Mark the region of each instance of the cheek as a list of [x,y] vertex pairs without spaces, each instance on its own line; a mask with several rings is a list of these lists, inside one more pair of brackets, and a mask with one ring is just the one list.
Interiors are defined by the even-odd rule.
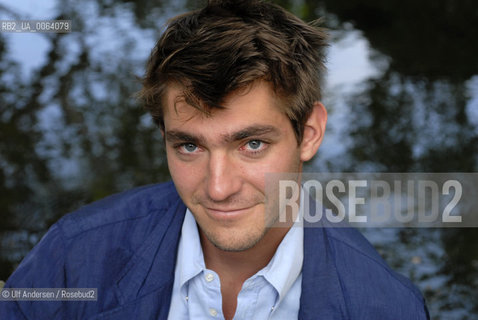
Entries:
[[298,148],[288,147],[287,146],[281,148],[274,153],[264,166],[263,172],[296,172],[300,166],[301,161],[300,160],[300,156]]
[[242,173],[241,177],[243,181],[243,183],[248,183],[253,185],[255,189],[259,190],[262,192],[264,190],[265,186],[265,175],[268,171],[268,168],[263,166],[251,166],[248,170],[240,172]]
[[297,167],[290,164],[293,162],[296,163],[296,161],[292,161],[290,155],[285,156],[277,157],[272,157],[266,161],[259,163],[244,163],[240,165],[237,169],[239,170],[238,174],[240,178],[245,185],[253,186],[253,188],[263,193],[265,192],[266,188],[266,181],[267,173],[288,172],[295,171],[293,170]]
[[168,154],[167,158],[168,162],[168,166],[171,177],[180,195],[190,195],[192,192],[199,178],[197,176],[198,170],[191,170],[191,166],[176,159],[174,159],[174,156],[169,156]]

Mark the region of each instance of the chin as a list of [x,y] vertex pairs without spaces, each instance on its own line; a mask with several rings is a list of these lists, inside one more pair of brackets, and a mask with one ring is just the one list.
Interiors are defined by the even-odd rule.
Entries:
[[226,230],[223,232],[218,234],[205,232],[206,238],[217,248],[223,251],[230,252],[240,252],[245,251],[252,248],[263,239],[268,229],[260,230],[254,230],[254,232],[248,231],[237,232]]

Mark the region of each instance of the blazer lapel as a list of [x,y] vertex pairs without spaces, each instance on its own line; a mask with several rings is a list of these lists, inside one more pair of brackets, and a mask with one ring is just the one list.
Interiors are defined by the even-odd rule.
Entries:
[[[339,319],[348,320],[346,305],[335,263],[334,254],[329,242],[327,234],[327,229],[322,223],[310,224],[304,222],[304,258],[302,274],[302,289],[300,302],[299,319],[304,320],[332,320]],[[310,210],[316,210],[316,205],[314,199],[310,199]]]
[[119,303],[118,307],[97,315],[92,319],[167,319],[170,303],[174,277],[177,249],[186,208],[180,198],[164,215],[141,249],[137,252],[126,266],[116,285],[116,293]]

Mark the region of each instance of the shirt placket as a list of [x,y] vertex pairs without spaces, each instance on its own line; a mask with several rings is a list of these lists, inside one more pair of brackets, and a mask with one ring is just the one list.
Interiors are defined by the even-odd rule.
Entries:
[[206,299],[204,307],[205,314],[209,315],[210,319],[224,319],[222,311],[222,298],[220,288],[220,281],[219,277],[215,272],[211,270],[205,269],[201,276],[201,283],[206,293]]

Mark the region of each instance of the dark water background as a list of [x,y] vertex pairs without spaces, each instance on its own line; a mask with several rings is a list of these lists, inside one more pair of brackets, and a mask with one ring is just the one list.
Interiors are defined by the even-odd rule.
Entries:
[[[18,9],[13,2],[2,0],[0,4],[1,19],[72,19],[74,32],[67,34],[41,34],[33,35],[0,33],[0,280],[6,278],[52,223],[68,212],[113,193],[140,185],[168,180],[169,176],[158,131],[132,96],[140,87],[135,77],[142,74],[145,61],[167,18],[190,9],[200,7],[203,1],[96,0],[32,1],[37,7],[49,6],[48,14],[39,16],[32,5]],[[339,81],[328,86],[325,101],[330,117],[324,144],[308,170],[404,172],[477,172],[478,166],[478,2],[470,0],[400,0],[375,1],[341,0],[298,0],[294,1],[274,1],[308,21],[323,17],[323,24],[329,28],[335,48],[331,52],[366,42],[371,71],[355,82]],[[425,294],[433,319],[478,319],[478,229],[372,229],[363,231],[394,268],[412,279]],[[349,64],[353,66],[356,52],[351,51]],[[350,78],[355,76],[351,67]]]

